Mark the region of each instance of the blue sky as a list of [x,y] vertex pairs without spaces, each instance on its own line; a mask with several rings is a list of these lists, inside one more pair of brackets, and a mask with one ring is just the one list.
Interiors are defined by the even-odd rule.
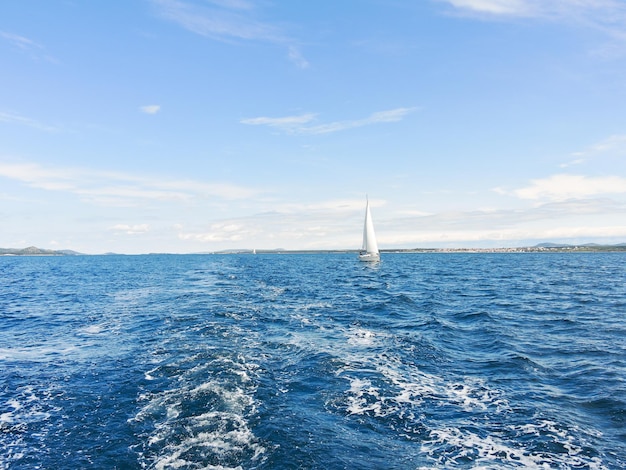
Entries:
[[118,2],[27,0],[0,2],[0,247],[34,246],[94,253],[192,252],[242,248],[329,249],[360,248],[365,199],[368,193],[380,248],[521,246],[544,242],[626,242],[626,2],[615,0],[358,0],[308,2],[300,0],[141,0]]

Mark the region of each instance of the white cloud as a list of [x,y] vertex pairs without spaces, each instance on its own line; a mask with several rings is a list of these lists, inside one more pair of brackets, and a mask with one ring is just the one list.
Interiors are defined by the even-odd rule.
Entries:
[[615,194],[626,193],[626,179],[618,176],[612,176],[592,177],[579,175],[559,174],[548,178],[532,180],[529,186],[515,190],[513,193],[521,199],[562,201],[567,199],[594,196],[602,194]]
[[161,107],[160,105],[147,105],[145,106],[141,106],[140,109],[143,113],[150,114],[155,114],[159,112]]
[[262,117],[242,119],[240,122],[244,124],[253,125],[266,125],[272,127],[280,128],[285,130],[298,128],[305,124],[310,122],[315,119],[316,114],[309,113],[304,115],[289,116],[280,118]]
[[531,4],[529,1],[521,0],[443,0],[457,8],[462,9],[498,15],[518,15],[525,16],[529,14],[531,9]]
[[150,201],[190,202],[197,199],[215,198],[225,200],[245,199],[258,194],[257,190],[227,183],[206,183],[197,181],[154,178],[129,174],[88,169],[72,168],[56,168],[46,167],[33,163],[10,163],[0,162],[0,176],[19,181],[35,188],[53,191],[62,191],[78,195],[83,200],[104,205],[115,205],[132,206]]
[[233,9],[246,10],[254,9],[254,5],[250,1],[244,0],[208,0],[208,2],[220,6],[227,8]]
[[16,34],[10,33],[4,31],[0,31],[0,37],[8,41],[16,47],[22,50],[43,49],[41,45],[32,40],[22,36]]
[[583,15],[594,15],[598,19],[612,23],[620,19],[626,8],[621,0],[492,0],[438,0],[442,2],[447,3],[460,10],[496,15],[511,16],[556,17],[579,17]]
[[0,176],[24,182],[33,187],[54,190],[72,189],[74,187],[70,182],[80,177],[73,170],[64,170],[48,168],[44,168],[37,164],[31,163],[4,163],[0,162]]
[[614,243],[625,241],[626,235],[626,204],[606,198],[594,198],[542,203],[530,206],[513,209],[462,211],[446,211],[415,217],[397,217],[392,214],[377,222],[377,232],[379,243],[382,247],[457,246],[519,246],[538,243],[540,241],[561,241],[577,239],[576,243],[584,243],[596,240]]
[[184,240],[189,240],[203,242],[237,242],[253,238],[256,231],[240,223],[225,222],[212,224],[208,231],[196,232],[185,232],[181,229],[178,235],[179,239]]
[[[293,203],[283,203],[274,205],[275,210],[285,213],[305,213],[309,214],[313,213],[326,212],[330,214],[335,214],[340,217],[344,217],[345,212],[358,211],[365,211],[365,201],[362,197],[357,199],[337,199],[321,201],[310,203],[295,204]],[[383,206],[386,202],[382,200],[370,199],[369,202],[371,208]]]
[[252,8],[240,8],[232,2],[213,2],[213,6],[206,4],[201,6],[178,0],[153,0],[154,4],[158,6],[160,14],[165,18],[177,23],[184,28],[197,34],[217,39],[237,39],[270,41],[274,42],[283,40],[283,36],[270,24],[256,21],[251,14]]
[[295,45],[294,41],[282,32],[282,30],[269,23],[256,20],[254,3],[241,0],[211,0],[202,5],[196,5],[180,0],[152,0],[153,4],[157,6],[160,15],[169,20],[196,34],[217,40],[226,41],[258,41],[275,44],[287,47],[289,59],[301,68],[306,68],[309,64]]
[[578,158],[567,162],[560,165],[558,165],[562,168],[567,168],[571,166],[574,166],[582,164],[586,161],[585,160],[581,158]]
[[47,54],[44,47],[35,41],[26,37],[0,30],[0,38],[5,40],[24,53],[28,55],[33,59],[38,60],[44,60],[48,62],[55,63],[59,62],[55,58]]
[[[260,203],[256,209],[267,210],[247,216],[217,220],[204,227],[187,228],[180,224],[175,227],[180,240],[212,244],[220,244],[226,248],[284,248],[288,249],[303,248],[341,248],[358,247],[360,243],[364,205],[364,198],[330,200],[308,203],[290,203],[286,202]],[[384,205],[384,201],[370,200],[372,206]]]
[[372,113],[369,117],[357,120],[337,121],[324,124],[310,125],[314,120],[316,115],[311,113],[295,116],[291,116],[280,118],[261,117],[244,119],[239,122],[250,125],[265,125],[277,128],[292,134],[313,135],[331,133],[375,124],[401,121],[405,116],[415,110],[415,108],[397,108],[395,109]]
[[290,60],[300,68],[304,69],[309,67],[309,63],[303,56],[300,50],[296,46],[292,45],[288,47],[288,56]]
[[597,30],[610,37],[613,43],[596,52],[606,55],[623,54],[624,42],[626,42],[626,3],[622,0],[438,0],[441,2],[451,4],[457,11],[466,13],[494,18],[509,18],[516,17],[535,18],[563,22]]
[[[611,238],[620,243],[626,235],[626,205],[604,199],[553,202],[515,210],[509,209],[486,211],[451,211],[407,216],[405,212],[395,212],[387,201],[375,201],[379,207],[384,205],[386,210],[377,210],[374,214],[378,240],[382,248],[427,246],[434,247],[459,246],[521,246],[529,241],[572,240],[576,238],[582,242]],[[214,221],[204,227],[187,228],[181,224],[175,227],[179,239],[188,242],[197,242],[213,249],[226,248],[356,249],[360,246],[363,210],[363,199],[331,200],[308,204],[276,204],[273,211]]]
[[560,168],[567,168],[571,166],[580,165],[586,163],[591,160],[606,159],[614,159],[626,156],[626,135],[622,134],[614,134],[588,147],[581,151],[574,152],[570,154],[571,160],[561,164]]
[[[317,225],[312,225],[310,218],[303,216],[275,213],[271,214],[263,214],[232,220],[224,220],[211,224],[208,228],[200,230],[185,230],[181,228],[178,234],[179,239],[187,241],[195,241],[205,243],[227,243],[229,247],[250,248],[254,247],[295,249],[304,247],[310,249],[316,247],[321,248],[358,246],[360,235],[360,224],[356,225],[353,231],[343,229],[337,230],[338,226],[333,217],[326,220],[318,220]],[[334,235],[329,238],[328,234]]]
[[32,119],[12,113],[0,112],[0,122],[12,124],[16,124],[25,126],[49,132],[54,132],[59,130],[57,127],[44,124]]
[[379,245],[390,247],[396,246],[405,248],[416,247],[448,247],[489,246],[491,247],[527,246],[546,241],[553,241],[579,243],[588,243],[592,240],[600,241],[611,240],[606,243],[616,243],[626,239],[626,225],[578,225],[565,223],[561,225],[552,223],[550,226],[538,227],[518,226],[500,229],[452,230],[445,231],[397,232],[388,236],[379,237]]
[[626,39],[626,3],[622,0],[438,0],[452,6],[460,12],[494,18],[511,18],[515,17],[548,19],[580,25],[598,30],[612,38],[619,45],[611,47],[604,47],[604,51],[598,51],[605,54],[613,54],[623,52],[623,44]]
[[574,153],[573,156],[580,158],[588,158],[603,155],[607,155],[622,156],[626,155],[626,135],[622,134],[615,134],[617,135],[612,135],[605,139],[593,145],[581,152]]
[[134,235],[146,233],[150,230],[150,226],[147,224],[138,224],[132,225],[122,224],[118,224],[110,228],[112,231],[124,233],[130,235]]

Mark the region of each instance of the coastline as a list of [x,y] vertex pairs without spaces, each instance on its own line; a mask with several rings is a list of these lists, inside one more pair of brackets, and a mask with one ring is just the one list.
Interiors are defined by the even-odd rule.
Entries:
[[[389,254],[459,253],[591,253],[626,252],[626,243],[611,245],[590,244],[572,245],[542,244],[526,247],[467,248],[462,247],[456,248],[412,248],[380,249],[380,253]],[[338,249],[334,250],[328,249],[306,250],[268,249],[231,249],[229,250],[182,253],[177,253],[183,255],[187,254],[196,255],[261,254],[326,254],[359,253],[358,249]],[[123,253],[86,254],[70,250],[56,250],[42,249],[35,247],[30,247],[21,249],[7,248],[0,248],[0,257],[5,256],[91,256],[126,255]],[[143,255],[161,255],[176,254],[164,252],[162,253],[146,253]]]

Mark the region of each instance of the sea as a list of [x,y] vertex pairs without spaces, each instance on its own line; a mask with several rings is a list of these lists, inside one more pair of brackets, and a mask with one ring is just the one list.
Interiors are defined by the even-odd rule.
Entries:
[[275,254],[92,256],[0,256],[0,469],[568,469],[626,469],[626,253],[383,253],[381,263],[361,263],[354,253]]

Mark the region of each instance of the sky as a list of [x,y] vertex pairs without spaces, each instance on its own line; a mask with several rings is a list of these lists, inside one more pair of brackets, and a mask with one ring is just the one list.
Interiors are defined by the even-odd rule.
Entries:
[[369,200],[380,248],[516,247],[542,243],[626,243],[626,3],[622,0],[244,0],[130,0],[122,2],[95,2],[83,0],[8,0],[0,3],[0,248],[68,249],[86,253],[190,253],[237,249],[360,249],[366,196]]

